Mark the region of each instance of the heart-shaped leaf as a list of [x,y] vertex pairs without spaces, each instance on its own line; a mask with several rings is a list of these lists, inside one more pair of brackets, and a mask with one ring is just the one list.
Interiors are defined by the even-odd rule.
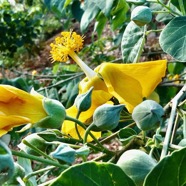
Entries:
[[186,181],[186,148],[183,148],[182,150],[176,151],[170,156],[168,156],[161,160],[147,176],[144,183],[144,186],[181,186],[185,185]]
[[181,16],[183,17],[177,17],[170,21],[163,30],[160,35],[160,46],[162,47],[163,51],[171,55],[172,57],[181,62],[186,62],[186,54],[185,56],[186,50],[186,16]]
[[87,162],[85,163],[84,163],[72,166],[63,172],[62,173],[50,186],[88,186],[86,185],[93,186],[135,186],[134,182],[125,174],[119,166],[109,163],[88,162]]

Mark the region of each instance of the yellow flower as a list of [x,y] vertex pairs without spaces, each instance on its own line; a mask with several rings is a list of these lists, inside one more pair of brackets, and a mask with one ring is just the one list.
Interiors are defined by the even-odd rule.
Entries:
[[44,97],[39,94],[35,94],[33,95],[9,85],[0,85],[0,136],[1,136],[5,134],[13,128],[24,124],[31,123],[35,123],[46,117],[47,115],[43,107],[42,102],[42,101]]
[[[128,111],[131,113],[136,105],[143,101],[143,99],[149,96],[153,92],[156,87],[162,80],[165,75],[166,69],[166,60],[158,60],[160,61],[155,61],[139,63],[131,64],[122,64],[104,63],[97,67],[94,71],[98,74],[95,77],[89,80],[87,77],[82,80],[79,85],[79,94],[87,92],[93,85],[94,89],[92,95],[92,104],[90,109],[84,112],[82,112],[79,119],[83,122],[87,124],[91,123],[92,116],[96,108],[101,105],[109,101],[113,96],[118,100],[120,104],[124,104]],[[69,121],[65,121],[62,126],[62,131],[65,133],[70,135],[75,138],[78,138],[74,127],[74,123]],[[67,115],[74,117],[77,115],[77,109],[74,105],[67,110]],[[81,136],[85,135],[84,134],[84,129],[78,126],[78,130]],[[97,138],[101,136],[101,133],[95,133]]]
[[[51,44],[52,49],[51,53],[54,61],[64,61],[68,59],[68,55],[80,66],[86,75],[86,77],[80,82],[79,87],[79,94],[82,94],[86,92],[93,86],[94,88],[92,94],[92,104],[90,108],[86,111],[81,113],[79,120],[86,124],[91,124],[92,116],[96,108],[101,105],[108,102],[113,96],[118,100],[120,104],[125,104],[125,106],[128,110],[131,113],[135,106],[142,102],[144,98],[149,96],[160,82],[165,75],[166,67],[166,60],[153,61],[133,64],[122,64],[104,63],[97,67],[94,71],[87,66],[75,53],[73,48],[71,48],[69,44],[65,44],[69,42],[62,42],[63,39],[58,38],[56,42],[58,44]],[[75,128],[75,124],[70,121],[65,121],[62,126],[62,132],[63,132],[75,138],[78,138]],[[74,104],[73,106],[66,110],[67,115],[72,117],[76,117],[78,111]],[[65,34],[61,34],[67,39],[62,38],[66,41],[71,40],[73,33],[69,32],[67,35],[66,31]],[[84,134],[85,130],[78,125],[78,130],[81,136],[85,135]],[[77,46],[83,46],[78,44],[83,40],[79,37],[79,41],[76,41]],[[96,137],[100,137],[101,134],[99,132],[94,134]],[[72,40],[75,41],[75,39]]]
[[35,70],[32,71],[32,76],[35,76],[37,73],[37,71]]

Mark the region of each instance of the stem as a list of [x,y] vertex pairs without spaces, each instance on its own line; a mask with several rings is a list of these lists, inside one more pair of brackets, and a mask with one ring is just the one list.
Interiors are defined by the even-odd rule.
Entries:
[[[100,147],[102,150],[102,152],[104,152],[108,154],[114,154],[114,152],[110,151],[103,146],[93,134],[89,131],[89,134],[93,139]],[[85,130],[87,129],[85,125],[80,121],[76,119],[69,116],[66,116],[66,120],[72,121],[77,123],[79,125]]]
[[[79,139],[82,140],[81,136],[78,130],[77,123],[75,121],[75,126],[76,132],[78,136]],[[76,119],[79,119],[79,117],[81,113],[82,112],[78,110],[78,112],[76,116]]]
[[159,29],[155,30],[152,30],[146,31],[146,35],[148,35],[153,32],[160,32],[164,29]]
[[47,87],[47,89],[58,86],[58,85],[62,85],[74,79],[83,75],[84,74],[80,73],[79,74],[68,78],[64,80],[59,81],[55,84],[53,84],[44,88],[42,88],[36,91],[39,91],[37,92],[45,90]]
[[42,151],[38,149],[38,148],[34,146],[24,139],[23,138],[23,142],[22,140],[23,144],[24,144],[34,150],[34,151],[48,159],[53,160],[55,160],[49,156]]
[[87,67],[89,66],[85,64],[78,56],[75,52],[70,50],[69,53],[70,57],[79,65],[88,78],[89,79],[91,79],[97,75],[96,72],[94,72],[91,68]]
[[30,178],[40,173],[42,173],[52,169],[56,167],[54,166],[51,166],[44,168],[30,173],[25,176],[24,179],[25,182]]
[[134,122],[121,129],[110,135],[102,140],[101,139],[101,143],[105,143],[109,142],[109,141],[117,136],[120,131],[126,128],[129,128],[134,126],[137,124]]
[[186,84],[185,84],[175,97],[172,100],[172,107],[170,116],[168,124],[167,130],[164,141],[160,159],[163,159],[166,155],[168,150],[170,138],[171,138],[171,134],[174,123],[175,118],[176,114],[176,111],[179,100],[180,102],[185,96],[186,88]]
[[145,39],[147,27],[146,24],[144,27],[142,39],[141,44],[139,48],[136,56],[134,60],[134,63],[137,63],[138,62],[142,52],[145,42]]
[[83,142],[84,144],[87,143],[87,139],[88,135],[89,134],[91,129],[94,127],[94,123],[91,123],[87,128],[85,132]]
[[170,139],[170,143],[173,143],[174,138],[176,134],[176,132],[179,122],[179,114],[177,113],[175,117],[174,128],[173,126],[172,134]]
[[24,182],[21,177],[17,177],[16,179],[18,183],[19,181],[20,186],[26,186]]
[[186,138],[186,114],[184,114],[183,117],[183,136],[185,140]]
[[183,0],[178,0],[179,6],[181,11],[184,17],[185,14],[186,16],[185,8],[184,7]]
[[70,166],[64,165],[62,165],[58,163],[59,162],[52,160],[54,161],[46,159],[32,155],[24,153],[25,152],[20,152],[13,150],[11,150],[11,151],[13,155],[25,158],[32,160],[33,160],[49,165],[51,165],[65,169],[69,167]]
[[[170,14],[174,15],[174,16],[177,15],[177,16],[182,16],[180,14],[172,10],[171,8],[163,4],[163,3],[162,4],[160,0],[157,0],[157,2],[154,2],[160,4],[163,7],[169,11],[170,11]],[[174,14],[176,14],[174,15]]]

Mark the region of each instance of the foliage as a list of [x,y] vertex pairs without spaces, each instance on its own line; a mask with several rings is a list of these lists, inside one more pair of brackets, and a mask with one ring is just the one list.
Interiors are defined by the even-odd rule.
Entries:
[[[52,51],[49,55],[53,58],[53,68],[44,66],[42,70],[29,71],[5,67],[5,61],[1,62],[0,109],[0,134],[6,134],[0,136],[0,160],[7,160],[0,163],[0,179],[1,185],[27,185],[31,186],[85,185],[116,186],[125,185],[132,186],[136,185],[151,186],[159,185],[180,186],[185,184],[186,173],[185,169],[186,149],[185,145],[186,133],[186,90],[185,79],[186,69],[185,46],[186,3],[182,0],[157,0],[153,1],[145,0],[53,0],[33,1],[27,0],[18,2],[15,8],[6,1],[2,1],[0,13],[2,34],[0,47],[1,55],[12,60],[18,50],[22,56],[23,51],[20,47],[25,47],[31,55],[33,45],[54,34],[56,29],[66,30],[62,42],[59,36],[52,45]],[[84,33],[85,37],[80,36],[71,31],[66,31],[71,29]],[[59,63],[59,59],[68,60],[68,64]],[[82,80],[81,68],[87,77]],[[80,51],[83,41],[86,41],[86,46]],[[157,42],[150,45],[152,36]],[[14,77],[7,75],[7,71],[14,74]],[[119,54],[115,55],[114,50],[119,50]],[[32,87],[38,92],[31,91]],[[84,63],[79,56],[88,63]],[[73,59],[79,66],[73,63]],[[93,70],[89,67],[97,67]],[[74,51],[79,52],[78,56]],[[67,55],[64,59],[62,55]]]

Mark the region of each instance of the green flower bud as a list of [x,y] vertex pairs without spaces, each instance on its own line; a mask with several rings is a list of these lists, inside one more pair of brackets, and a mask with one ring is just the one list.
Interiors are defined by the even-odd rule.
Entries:
[[131,20],[135,22],[138,26],[144,26],[144,25],[149,23],[150,21],[151,23],[152,17],[152,13],[150,8],[146,6],[139,6],[135,8],[134,8],[131,14]]
[[145,0],[126,0],[127,3],[132,3],[136,5],[141,5],[145,3],[147,1]]
[[0,185],[4,185],[2,184],[4,183],[12,177],[14,172],[14,163],[13,158],[11,152],[7,146],[4,142],[0,141]]
[[162,120],[162,116],[164,115],[164,111],[161,105],[160,105],[156,102],[152,100],[145,100],[134,108],[132,115],[133,120],[135,121],[139,129],[143,130],[144,131],[150,130],[154,129],[158,127],[161,120]]
[[66,111],[63,105],[58,101],[53,99],[45,98],[43,101],[43,105],[44,109],[48,115],[48,116],[41,120],[36,124],[36,126],[44,128],[56,128],[54,129],[60,128],[62,124],[65,119],[66,115]]
[[[28,142],[30,144],[42,151],[45,152],[47,145],[44,139],[39,136],[35,133],[31,134],[25,137],[23,140]],[[18,145],[19,148],[28,154],[34,155],[36,156],[40,156],[40,154],[39,154],[34,150],[22,142]]]
[[129,150],[123,153],[120,157],[117,163],[117,164],[138,186],[142,186],[145,178],[148,173],[154,168],[157,163],[156,161],[147,154],[144,152],[140,150],[132,149],[134,150]]
[[85,146],[82,147],[76,150],[76,155],[79,157],[87,157],[88,156],[90,152],[90,148],[85,145]]
[[93,89],[93,87],[91,87],[86,93],[78,95],[75,100],[75,105],[80,112],[82,112],[88,110],[91,106],[91,97]]
[[111,130],[117,127],[117,126],[119,122],[120,117],[120,113],[122,110],[124,106],[125,105],[114,105],[104,104],[100,106],[95,110],[95,111],[93,115],[93,124],[101,130]]
[[69,145],[61,143],[54,152],[53,151],[50,155],[55,158],[59,160],[63,160],[62,161],[70,164],[74,162],[75,161],[75,157],[76,151],[69,146]]

